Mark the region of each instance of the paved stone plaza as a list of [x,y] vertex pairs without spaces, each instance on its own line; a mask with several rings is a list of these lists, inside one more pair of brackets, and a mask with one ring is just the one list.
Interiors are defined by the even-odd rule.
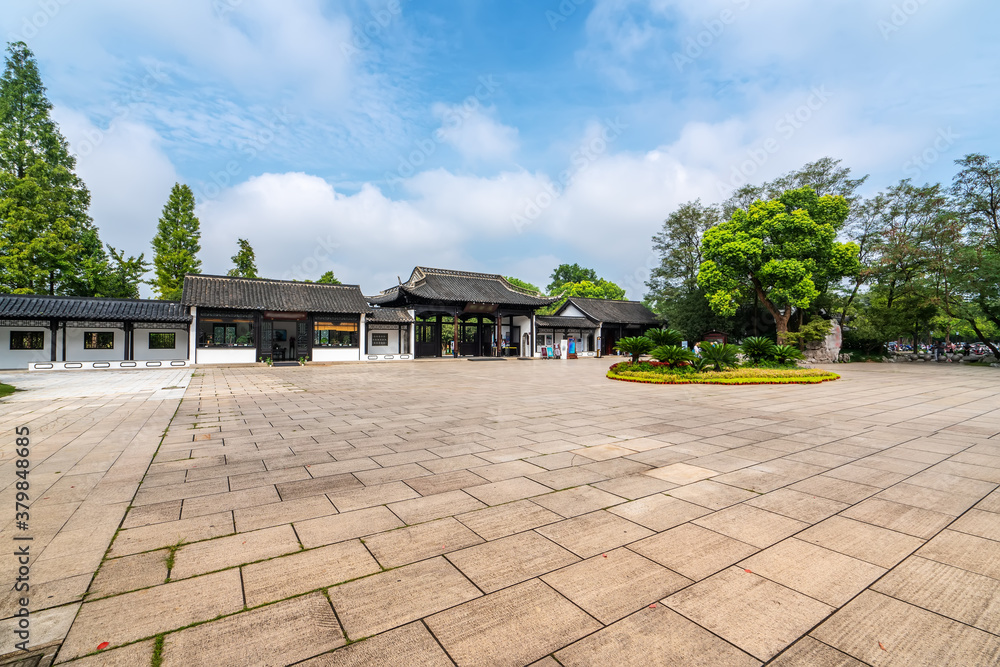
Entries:
[[[1000,373],[959,366],[858,364],[837,367],[844,379],[816,386],[672,387],[606,381],[606,360],[476,362],[448,361],[293,368],[199,368],[192,370],[0,375],[0,380],[31,389],[0,402],[5,549],[14,543],[13,429],[27,423],[32,429],[32,645],[71,665],[312,665],[859,665],[994,665],[1000,656]],[[0,655],[12,652],[15,593],[5,593]],[[16,562],[8,555],[0,563],[6,581],[14,581]]]

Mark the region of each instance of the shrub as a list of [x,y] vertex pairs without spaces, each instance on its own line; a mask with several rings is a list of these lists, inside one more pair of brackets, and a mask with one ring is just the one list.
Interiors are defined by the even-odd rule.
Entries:
[[653,342],[655,346],[679,346],[683,339],[683,335],[680,331],[673,329],[652,329],[646,332],[644,336]]
[[626,337],[619,340],[615,347],[616,350],[631,355],[632,359],[632,363],[638,363],[640,357],[649,352],[655,347],[652,341],[647,338],[641,336],[639,337]]
[[710,364],[707,360],[700,357],[695,356],[695,358],[690,364],[691,368],[696,372],[701,373],[705,371],[709,368]]
[[772,357],[775,346],[775,343],[766,337],[750,337],[743,340],[741,347],[743,352],[750,360],[753,364],[759,364],[764,360]]
[[803,354],[793,345],[776,345],[772,353],[773,359],[780,364],[787,364],[804,358]]
[[665,363],[671,368],[676,368],[683,363],[689,363],[698,357],[691,351],[676,345],[661,345],[650,352],[651,356],[658,361]]
[[702,354],[700,356],[713,366],[714,370],[719,371],[736,366],[738,362],[739,347],[735,345],[714,343],[715,344],[703,343],[698,346]]

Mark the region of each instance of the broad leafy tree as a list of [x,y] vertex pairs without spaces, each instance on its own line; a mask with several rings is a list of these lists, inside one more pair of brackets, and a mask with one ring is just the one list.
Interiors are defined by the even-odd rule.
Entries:
[[591,282],[599,281],[596,273],[593,269],[581,267],[579,264],[573,264],[562,264],[557,267],[550,276],[551,281],[547,287],[548,294],[556,295],[561,292],[563,285],[570,283]]
[[177,183],[173,187],[158,223],[157,233],[152,242],[154,253],[153,265],[155,274],[152,283],[159,299],[168,300],[180,300],[185,274],[201,272],[201,263],[197,256],[200,249],[200,223],[195,214],[195,197],[189,186]]
[[316,282],[320,284],[325,284],[338,285],[342,284],[340,280],[336,278],[332,270],[324,273]]
[[717,206],[704,206],[699,199],[682,205],[667,217],[660,232],[653,236],[653,249],[660,257],[660,264],[651,271],[650,277],[646,284],[648,290],[646,298],[647,303],[653,310],[673,323],[678,320],[675,306],[683,299],[700,292],[697,282],[698,271],[703,261],[701,244],[704,233],[721,221],[721,213]]
[[837,243],[836,236],[848,217],[849,203],[844,197],[837,195],[818,196],[809,186],[786,192],[776,199],[754,202],[747,211],[736,209],[730,219],[705,232],[702,243],[703,262],[699,270],[698,283],[705,291],[713,310],[724,315],[732,315],[748,295],[754,294],[776,320],[779,343],[784,341],[793,308],[808,308],[826,286],[858,271],[858,248],[854,243]]
[[249,242],[245,239],[240,238],[238,241],[239,248],[237,252],[231,259],[234,263],[234,267],[228,271],[227,275],[233,277],[253,278],[254,279],[259,277],[255,261],[255,254],[253,249]]
[[84,234],[97,233],[88,215],[90,195],[82,180],[74,173],[76,163],[66,141],[50,116],[52,106],[46,95],[34,56],[23,41],[8,44],[4,74],[0,80],[0,289],[13,292],[61,294],[66,292],[69,283],[77,281]]
[[505,276],[505,279],[511,284],[522,289],[538,294],[542,294],[541,290],[535,285],[526,281],[521,280],[515,277],[509,276]]

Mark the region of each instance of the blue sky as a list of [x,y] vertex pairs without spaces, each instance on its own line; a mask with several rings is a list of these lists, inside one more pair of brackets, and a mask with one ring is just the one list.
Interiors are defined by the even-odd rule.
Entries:
[[92,214],[106,241],[131,253],[146,252],[173,182],[188,182],[198,195],[205,272],[225,273],[240,236],[254,245],[262,275],[279,278],[315,278],[328,269],[370,293],[389,286],[416,264],[511,274],[544,286],[557,263],[578,261],[640,297],[651,265],[650,238],[675,206],[688,200],[719,201],[739,182],[765,180],[824,156],[839,158],[857,174],[870,174],[869,192],[908,177],[920,182],[952,179],[953,160],[974,151],[1000,157],[996,110],[1000,105],[1000,48],[994,34],[1000,8],[993,0],[845,0],[834,3],[755,0],[369,1],[178,0],[139,3],[125,0],[7,0],[0,8],[0,25],[7,40],[24,39],[35,52],[58,120],[93,196]]

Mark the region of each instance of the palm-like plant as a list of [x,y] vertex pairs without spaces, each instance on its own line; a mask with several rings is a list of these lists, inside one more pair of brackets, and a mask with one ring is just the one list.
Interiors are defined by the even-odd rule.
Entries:
[[702,343],[699,347],[702,358],[712,365],[715,371],[720,371],[737,365],[738,361],[739,347],[735,345],[715,343],[711,344],[707,343]]
[[771,353],[774,360],[780,364],[786,364],[792,361],[800,360],[804,358],[803,354],[794,346],[790,345],[776,345]]
[[656,360],[667,364],[669,368],[676,368],[683,363],[689,363],[697,358],[693,352],[677,345],[661,345],[652,350],[649,354]]
[[743,340],[741,347],[744,354],[755,364],[759,363],[765,359],[772,357],[774,353],[775,343],[766,337],[750,337]]
[[710,365],[708,361],[700,357],[695,356],[695,358],[690,363],[691,366],[695,371],[700,373],[705,371]]
[[664,328],[662,329],[652,329],[647,331],[644,336],[653,342],[655,346],[679,346],[683,339],[683,334],[677,330]]
[[637,337],[626,337],[619,340],[614,349],[630,355],[632,363],[638,363],[640,357],[649,352],[655,347],[652,341],[644,337],[641,336]]

